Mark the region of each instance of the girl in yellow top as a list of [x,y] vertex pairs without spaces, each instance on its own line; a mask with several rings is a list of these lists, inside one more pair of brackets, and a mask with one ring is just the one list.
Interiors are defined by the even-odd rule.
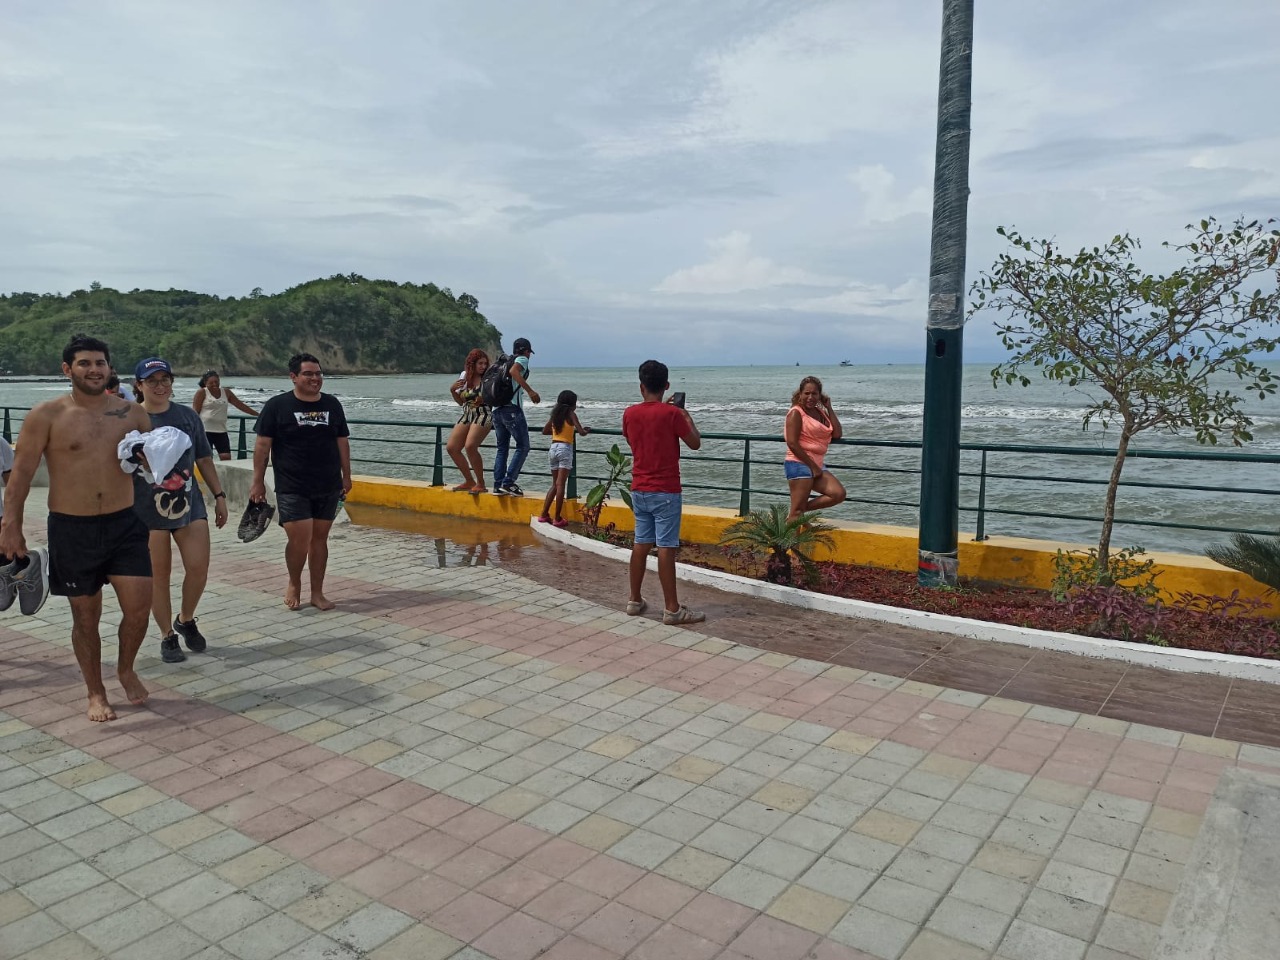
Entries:
[[[574,451],[573,444],[575,434],[587,435],[590,431],[580,423],[576,411],[578,397],[572,390],[564,390],[559,393],[548,422],[543,428],[543,434],[551,436],[550,461],[552,484],[545,498],[539,521],[561,527],[567,526],[567,522],[562,517],[563,504],[568,475],[573,464]],[[555,519],[550,518],[550,510],[554,498],[555,504]]]

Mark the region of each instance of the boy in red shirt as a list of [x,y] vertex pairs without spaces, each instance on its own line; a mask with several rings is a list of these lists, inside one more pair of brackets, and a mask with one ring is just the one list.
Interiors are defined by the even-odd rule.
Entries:
[[656,543],[658,554],[658,572],[664,598],[663,624],[689,624],[703,621],[706,615],[680,605],[677,595],[676,574],[676,554],[679,546],[682,506],[679,441],[693,451],[701,447],[701,437],[690,416],[682,407],[663,401],[663,394],[669,387],[667,366],[655,360],[647,360],[639,368],[640,391],[644,402],[626,408],[623,415],[622,431],[633,453],[631,492],[635,524],[634,546],[630,560],[630,599],[626,608],[628,615],[640,615],[648,606],[640,595],[649,555]]

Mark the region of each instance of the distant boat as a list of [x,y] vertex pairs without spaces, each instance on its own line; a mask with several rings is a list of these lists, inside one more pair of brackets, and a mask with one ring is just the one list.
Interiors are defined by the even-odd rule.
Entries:
[[842,367],[849,367],[853,365],[851,361],[846,359],[841,361],[839,365]]

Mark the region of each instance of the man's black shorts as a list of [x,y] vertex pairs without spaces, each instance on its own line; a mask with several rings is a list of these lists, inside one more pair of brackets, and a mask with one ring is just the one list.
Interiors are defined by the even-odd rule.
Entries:
[[48,513],[48,540],[51,593],[62,596],[91,596],[99,592],[111,576],[148,577],[152,575],[148,529],[131,507],[110,514],[85,516]]
[[277,493],[277,521],[282,525],[296,521],[311,519],[325,521],[334,521],[342,494],[339,490],[330,494],[315,496],[304,494],[291,494]]
[[225,454],[230,455],[231,450],[229,434],[225,432],[210,432],[206,431],[206,436],[212,448],[220,454]]

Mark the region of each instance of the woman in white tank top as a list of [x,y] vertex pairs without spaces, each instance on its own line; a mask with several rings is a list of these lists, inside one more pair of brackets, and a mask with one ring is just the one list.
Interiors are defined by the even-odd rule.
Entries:
[[220,460],[231,460],[228,430],[228,418],[229,406],[233,405],[243,412],[256,417],[258,412],[243,402],[228,388],[221,388],[218,371],[210,369],[199,379],[199,388],[194,396],[192,406],[199,415],[211,445],[217,451]]

